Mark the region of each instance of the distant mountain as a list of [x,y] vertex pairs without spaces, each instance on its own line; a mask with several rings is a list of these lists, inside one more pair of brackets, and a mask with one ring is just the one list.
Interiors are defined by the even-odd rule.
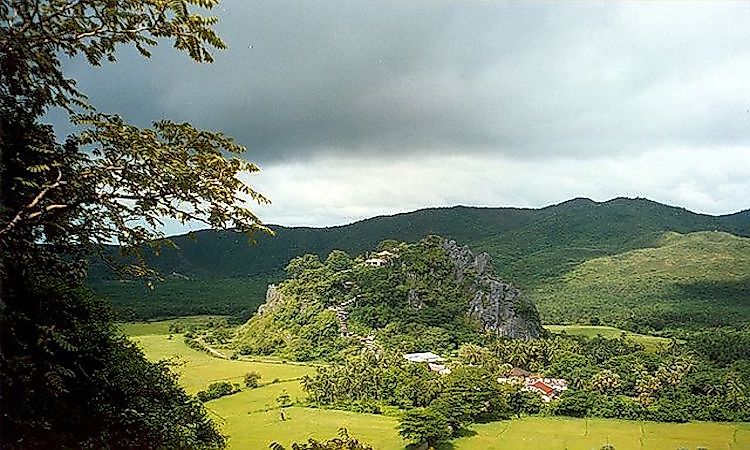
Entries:
[[[353,255],[374,247],[382,240],[416,241],[429,234],[436,234],[459,241],[491,255],[497,272],[502,277],[524,287],[535,285],[566,272],[578,263],[593,258],[656,245],[664,232],[671,231],[682,233],[719,230],[741,236],[750,236],[750,210],[723,216],[705,215],[643,199],[618,198],[600,203],[587,199],[579,198],[541,209],[456,207],[426,209],[389,216],[380,216],[341,226],[321,228],[272,226],[276,236],[257,235],[257,244],[249,246],[247,236],[233,232],[208,230],[170,238],[177,244],[178,250],[166,250],[158,257],[149,258],[151,264],[165,274],[177,273],[195,279],[227,278],[277,274],[291,258],[307,253],[315,253],[324,258],[332,249],[341,249]],[[99,268],[92,271],[92,278],[107,278],[107,272]]]

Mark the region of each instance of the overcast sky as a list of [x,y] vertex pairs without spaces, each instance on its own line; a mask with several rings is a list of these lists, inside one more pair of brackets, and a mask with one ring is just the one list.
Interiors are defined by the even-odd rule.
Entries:
[[149,61],[123,50],[118,63],[94,69],[79,61],[68,61],[66,70],[101,111],[118,113],[141,126],[162,118],[191,121],[196,126],[224,131],[249,148],[247,156],[263,169],[248,180],[274,202],[257,210],[265,222],[289,225],[330,225],[425,207],[457,205],[538,207],[581,196],[603,201],[618,196],[639,196],[715,215],[750,208],[750,3],[646,2],[584,2],[324,1],[306,2],[226,0],[213,12],[221,17],[218,30],[231,49],[217,53],[214,65],[199,65],[167,46],[160,46]]

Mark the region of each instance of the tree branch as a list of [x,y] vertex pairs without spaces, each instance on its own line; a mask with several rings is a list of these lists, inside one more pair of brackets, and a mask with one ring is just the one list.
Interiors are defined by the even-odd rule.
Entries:
[[[49,192],[67,183],[61,180],[62,176],[62,172],[58,169],[58,174],[55,182],[43,188],[34,198],[30,203],[16,213],[13,219],[0,231],[0,235],[6,234],[16,226],[23,218],[24,214],[36,207]],[[27,214],[27,218],[37,217],[41,212],[37,213]]]

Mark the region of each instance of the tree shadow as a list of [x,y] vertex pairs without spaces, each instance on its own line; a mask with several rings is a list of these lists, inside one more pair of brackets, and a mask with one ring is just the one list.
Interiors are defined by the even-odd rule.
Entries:
[[454,438],[472,437],[477,435],[478,433],[472,429],[464,428],[462,428],[457,434]]
[[456,448],[453,442],[444,442],[435,447],[430,447],[425,444],[408,444],[405,448],[405,450],[425,450],[429,449],[442,450],[453,450]]
[[684,298],[709,304],[715,304],[718,302],[719,306],[736,306],[747,307],[747,296],[750,291],[750,278],[746,278],[738,281],[700,281],[689,283],[681,283],[677,285],[679,298]]
[[455,445],[451,442],[444,442],[437,447],[436,450],[453,450],[455,449]]

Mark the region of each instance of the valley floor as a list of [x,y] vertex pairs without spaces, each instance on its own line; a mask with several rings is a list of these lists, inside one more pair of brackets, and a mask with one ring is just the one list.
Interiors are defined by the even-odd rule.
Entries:
[[[244,389],[240,393],[210,401],[206,405],[229,437],[230,449],[266,449],[273,440],[285,445],[312,437],[323,439],[333,437],[339,427],[345,427],[356,437],[380,449],[403,449],[405,444],[396,431],[398,419],[394,417],[300,407],[287,408],[282,422],[276,399],[282,391],[286,390],[294,401],[305,396],[299,382],[300,377],[314,372],[315,367],[274,361],[235,361],[218,359],[187,347],[180,334],[168,335],[156,324],[151,327],[124,327],[141,346],[152,360],[171,359],[177,363],[174,369],[181,374],[181,382],[192,394],[216,381],[228,380],[239,384],[248,371],[258,371],[261,375],[261,388]],[[474,425],[471,434],[441,448],[445,450],[503,449],[530,450],[580,450],[597,449],[609,442],[618,450],[676,450],[682,448],[728,449],[733,450],[750,449],[750,424],[698,423],[676,424],[596,419],[578,419],[551,417],[527,417],[522,419]]]

